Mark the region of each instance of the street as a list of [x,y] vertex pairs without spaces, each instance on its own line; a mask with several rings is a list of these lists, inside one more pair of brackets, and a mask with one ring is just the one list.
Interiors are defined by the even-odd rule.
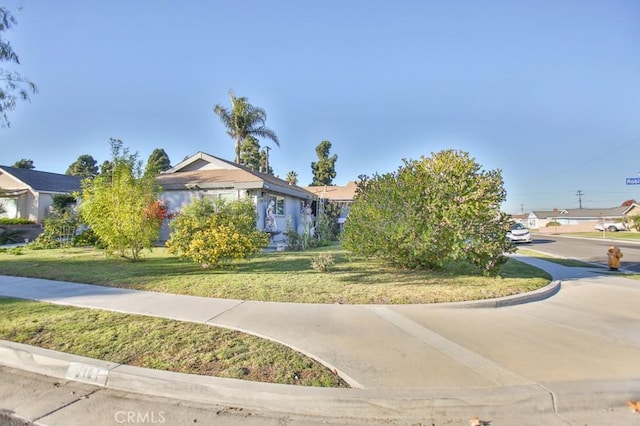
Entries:
[[629,271],[640,272],[640,243],[616,241],[607,239],[581,238],[566,236],[534,234],[532,245],[519,245],[524,249],[528,248],[556,256],[596,263],[606,265],[607,261],[607,249],[612,245],[618,246],[621,250],[624,256],[622,260],[622,269]]

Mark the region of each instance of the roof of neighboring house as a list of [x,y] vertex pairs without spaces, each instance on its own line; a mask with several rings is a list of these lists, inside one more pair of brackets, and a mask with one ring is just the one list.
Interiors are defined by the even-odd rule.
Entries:
[[272,175],[255,171],[241,165],[201,152],[199,152],[157,176],[156,180],[164,190],[207,189],[261,189],[304,198],[310,198],[314,195],[305,189],[289,183]]
[[610,218],[623,217],[627,211],[633,207],[631,206],[619,206],[621,207],[607,208],[594,208],[574,209],[570,209],[546,211],[535,211],[531,213],[540,219],[564,218],[579,219],[595,219]]
[[352,201],[355,197],[357,186],[355,182],[351,181],[345,186],[331,186],[327,185],[323,186],[311,186],[305,187],[305,189],[317,195],[318,197],[334,201]]
[[80,177],[53,173],[5,166],[0,166],[0,174],[5,173],[22,182],[36,192],[65,193],[70,193],[80,190],[82,178]]

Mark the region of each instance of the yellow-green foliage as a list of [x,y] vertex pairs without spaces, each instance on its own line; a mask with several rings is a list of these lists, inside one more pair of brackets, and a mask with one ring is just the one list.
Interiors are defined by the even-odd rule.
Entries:
[[175,218],[170,225],[172,231],[170,239],[167,243],[167,247],[170,253],[178,255],[182,259],[186,258],[204,266],[219,266],[231,260],[245,259],[256,253],[269,242],[269,235],[257,230],[255,207],[250,199],[227,202],[220,200],[213,201],[207,200],[196,201]]
[[151,208],[157,204],[157,188],[151,175],[142,176],[135,155],[129,155],[127,149],[122,150],[122,141],[112,139],[112,148],[114,155],[112,175],[99,176],[92,180],[84,180],[81,198],[80,213],[82,218],[105,245],[108,253],[112,253],[134,260],[138,260],[143,249],[151,250],[154,242],[158,237],[163,218],[151,213]]

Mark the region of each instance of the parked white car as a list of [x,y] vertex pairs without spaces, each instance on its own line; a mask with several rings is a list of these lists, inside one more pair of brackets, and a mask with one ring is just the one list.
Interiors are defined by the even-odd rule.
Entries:
[[595,226],[595,229],[599,231],[608,231],[612,232],[623,231],[628,231],[629,229],[627,224],[622,222],[601,222]]
[[525,243],[531,243],[532,241],[531,235],[529,229],[521,223],[517,222],[512,225],[510,229],[507,233],[507,239],[514,243],[524,242]]

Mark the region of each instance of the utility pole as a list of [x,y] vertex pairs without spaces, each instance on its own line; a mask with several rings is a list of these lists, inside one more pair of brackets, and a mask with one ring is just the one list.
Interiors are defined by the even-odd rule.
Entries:
[[582,209],[582,195],[584,195],[584,194],[581,189],[576,192],[577,197],[578,195],[579,205],[579,209]]

